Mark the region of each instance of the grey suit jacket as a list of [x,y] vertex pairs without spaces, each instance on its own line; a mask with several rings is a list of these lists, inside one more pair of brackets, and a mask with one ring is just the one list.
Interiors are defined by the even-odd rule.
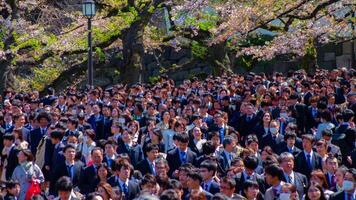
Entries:
[[[264,199],[267,200],[274,200],[278,199],[278,196],[275,196],[273,191],[273,187],[271,187],[267,189],[265,193]],[[280,185],[281,184],[282,185],[286,183],[282,181],[281,181]]]

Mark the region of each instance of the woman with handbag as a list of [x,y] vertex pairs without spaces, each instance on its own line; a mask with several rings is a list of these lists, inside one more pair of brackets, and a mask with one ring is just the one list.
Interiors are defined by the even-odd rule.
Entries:
[[12,175],[12,179],[15,181],[19,182],[20,184],[21,191],[18,199],[21,200],[26,200],[31,199],[31,197],[35,195],[40,194],[41,190],[40,189],[40,184],[44,182],[44,177],[42,172],[38,166],[34,163],[32,162],[33,160],[33,156],[30,150],[26,149],[23,149],[19,151],[17,156],[19,164],[15,169]]

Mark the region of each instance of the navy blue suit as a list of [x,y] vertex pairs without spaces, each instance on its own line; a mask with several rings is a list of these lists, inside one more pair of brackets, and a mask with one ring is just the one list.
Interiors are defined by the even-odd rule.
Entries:
[[128,154],[131,160],[131,163],[135,168],[139,161],[140,161],[144,158],[143,153],[143,151],[141,145],[137,144],[132,146],[129,148],[127,148],[125,144],[122,140],[123,139],[119,138],[118,141],[117,153],[120,154],[124,153]]
[[104,116],[100,114],[98,118],[95,117],[95,115],[91,115],[89,119],[88,118],[88,123],[90,124],[92,128],[95,132],[96,133],[96,137],[95,140],[105,139],[104,126]]
[[97,185],[99,179],[97,174],[98,166],[95,170],[94,164],[83,169],[82,174],[81,172],[79,187],[81,192],[85,194],[88,194],[94,192]]
[[37,148],[41,140],[44,135],[41,131],[41,128],[37,128],[37,129],[32,130],[29,135],[28,137],[28,141],[30,146],[30,149],[34,156],[35,155],[36,155]]
[[[171,176],[172,176],[173,172],[176,170],[183,164],[180,157],[179,152],[179,148],[177,148],[172,150],[167,153],[167,157],[166,159],[169,165],[169,170],[168,175]],[[189,149],[188,149],[186,153],[186,163],[194,163],[194,160],[195,162],[197,156],[196,155],[194,152]]]
[[[131,200],[138,196],[140,192],[139,184],[131,180],[129,180],[128,183],[128,194],[129,195],[125,196],[124,200]],[[108,183],[113,187],[117,187],[121,188],[121,191],[123,191],[123,187],[122,189],[119,180],[119,178],[115,176],[113,176],[108,179]]]

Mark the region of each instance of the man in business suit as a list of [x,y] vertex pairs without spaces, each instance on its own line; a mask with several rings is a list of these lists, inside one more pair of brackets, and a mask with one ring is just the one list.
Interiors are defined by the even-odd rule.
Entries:
[[148,173],[149,174],[156,175],[155,166],[154,162],[158,156],[159,152],[159,148],[157,145],[150,143],[145,147],[144,151],[146,156],[145,159],[139,162],[136,168],[138,170],[144,175]]
[[226,136],[223,141],[223,146],[224,150],[220,153],[220,157],[218,160],[220,161],[220,165],[222,169],[224,174],[226,174],[227,170],[230,168],[232,159],[235,157],[234,151],[237,143],[236,139],[230,136]]
[[117,153],[120,154],[126,153],[130,157],[131,163],[135,168],[137,164],[139,164],[137,163],[143,159],[143,157],[144,157],[142,148],[140,144],[137,144],[133,142],[133,133],[130,132],[126,130],[122,133],[122,137],[119,137],[118,142],[118,144]]
[[104,137],[107,138],[111,135],[111,128],[113,121],[111,115],[112,106],[110,105],[104,105],[102,109],[103,117],[104,134]]
[[94,131],[95,131],[96,135],[96,140],[104,139],[105,138],[104,127],[104,117],[101,113],[100,105],[97,103],[92,106],[92,109],[93,113],[87,121],[91,126]]
[[79,187],[82,193],[87,194],[94,192],[99,179],[97,171],[102,163],[103,159],[103,150],[99,147],[95,147],[91,152],[91,158],[93,162],[93,164],[83,169],[83,170],[80,177],[80,182]]
[[307,122],[307,118],[305,117],[307,114],[307,107],[305,104],[301,103],[298,102],[299,98],[300,97],[296,94],[291,94],[288,100],[288,104],[289,106],[288,111],[289,109],[292,113],[291,117],[292,117],[296,119],[296,123],[298,127],[298,131],[300,131],[296,134],[306,134],[307,132],[306,126]]
[[205,160],[207,161],[202,162],[200,166],[200,173],[203,179],[202,188],[206,191],[214,195],[219,192],[220,192],[220,186],[213,178],[215,175],[218,167],[216,162],[209,160]]
[[72,182],[70,178],[65,176],[64,176],[60,178],[56,181],[56,189],[58,192],[58,197],[57,197],[53,200],[78,200],[81,198],[77,198],[73,192],[74,187]]
[[279,153],[288,152],[295,156],[299,153],[301,152],[301,150],[295,146],[296,138],[297,138],[296,134],[292,132],[293,133],[286,133],[284,136],[284,141],[285,141],[281,146],[281,151],[280,149]]
[[307,130],[309,130],[317,127],[320,119],[320,114],[317,107],[318,102],[319,98],[318,96],[314,96],[310,98],[310,105],[307,110],[307,114],[306,119],[307,117],[307,122],[306,127],[307,125]]
[[[200,192],[204,193],[205,197],[207,200],[211,200],[213,197],[213,195],[207,191],[202,188],[201,185],[203,181],[203,179],[198,170],[194,169],[192,169],[187,175],[187,184],[189,191],[196,190]],[[183,196],[183,200],[189,200],[190,198],[190,193],[187,193],[189,194],[184,197]]]
[[133,167],[128,161],[124,160],[123,161],[117,162],[115,163],[113,167],[114,175],[108,179],[108,183],[113,187],[119,187],[122,192],[124,200],[129,200],[133,199],[139,195],[140,191],[139,184],[132,180],[129,180],[130,176],[133,171]]
[[344,177],[343,186],[343,191],[335,193],[330,196],[329,200],[355,200],[356,198],[355,192],[356,186],[356,171],[354,168],[350,168],[346,173]]
[[65,133],[65,137],[68,137],[70,135],[74,135],[78,138],[82,133],[77,129],[78,127],[78,119],[74,118],[75,117],[70,117],[68,120],[67,124],[67,128],[68,128]]
[[269,133],[271,134],[267,134],[262,137],[261,145],[261,149],[262,149],[266,146],[270,146],[274,152],[278,153],[280,151],[282,144],[284,141],[284,137],[283,135],[279,133],[279,122],[272,120],[270,123],[270,129],[269,127],[270,132]]
[[113,164],[114,165],[116,158],[117,160],[117,155],[116,151],[117,147],[117,143],[115,141],[109,140],[105,143],[104,149],[105,147],[105,152],[103,160],[103,163],[106,163],[109,168],[112,168]]
[[8,133],[3,136],[4,151],[5,149],[6,155],[7,156],[2,155],[3,164],[6,168],[6,171],[5,176],[6,180],[10,180],[12,176],[12,174],[14,170],[18,164],[17,153],[18,151],[14,144],[15,138],[13,134]]
[[[49,156],[51,156],[49,168],[52,174],[53,172],[54,166],[58,163],[63,162],[65,158],[64,157],[63,153],[64,145],[61,141],[63,137],[63,132],[57,131],[52,131],[50,135],[51,142],[54,147],[53,154]],[[47,153],[47,152],[48,151],[44,152]]]
[[247,103],[244,108],[244,110],[245,114],[241,116],[238,120],[237,126],[236,128],[239,132],[242,138],[246,137],[247,135],[252,134],[255,127],[258,121],[258,119],[256,116],[255,112],[255,108],[253,104],[249,103]]
[[166,158],[169,165],[169,170],[168,175],[171,177],[173,173],[174,172],[183,164],[189,163],[193,163],[197,157],[195,153],[188,148],[189,138],[188,134],[182,133],[184,134],[178,134],[177,133],[176,138],[178,142],[178,148],[175,149],[168,152]]
[[55,186],[56,181],[60,178],[60,177],[65,176],[69,177],[73,184],[73,188],[79,186],[80,180],[80,176],[82,172],[84,165],[81,161],[75,161],[76,150],[75,146],[71,144],[67,144],[64,148],[63,150],[65,158],[65,161],[57,164],[54,169],[54,171],[51,177],[52,178],[50,182],[50,194],[55,195],[57,192]]
[[39,144],[42,138],[47,134],[49,122],[50,122],[50,117],[46,112],[42,112],[40,113],[39,113],[36,119],[38,121],[39,125],[39,127],[38,128],[31,131],[28,137],[29,137],[27,141],[29,142],[30,148],[33,155],[36,155],[36,151]]
[[260,192],[263,193],[265,192],[265,185],[264,178],[256,173],[255,170],[258,166],[258,159],[254,156],[248,156],[243,160],[244,164],[244,170],[236,175],[235,177],[236,185],[236,189],[235,191],[237,194],[244,195],[243,187],[246,180],[250,180],[255,181],[258,183]]
[[234,131],[234,128],[230,126],[227,125],[227,123],[223,117],[221,112],[214,114],[214,122],[209,129],[209,132],[217,132],[219,133],[220,141],[223,141],[225,136],[228,135],[232,131]]
[[265,175],[266,181],[268,185],[271,185],[271,187],[266,190],[264,198],[269,200],[273,200],[278,198],[280,193],[282,192],[282,186],[284,183],[282,180],[283,175],[284,177],[283,169],[278,166],[278,165],[273,164],[268,166],[265,169]]
[[338,160],[333,156],[329,156],[326,158],[325,165],[325,169],[328,171],[325,173],[325,177],[327,181],[329,187],[328,189],[332,191],[335,191],[336,189],[336,178],[335,174],[337,169],[338,169]]
[[291,153],[287,152],[285,152],[280,155],[279,159],[279,163],[283,170],[283,175],[281,180],[287,183],[290,183],[296,186],[297,192],[299,196],[299,197],[303,197],[305,189],[307,188],[308,182],[307,177],[304,175],[297,172],[293,171],[294,167],[294,157]]
[[24,138],[26,141],[30,132],[30,130],[26,128],[25,127],[26,117],[25,119],[25,114],[21,113],[18,113],[13,115],[13,119],[14,123],[13,126],[6,131],[6,133],[12,133],[13,130],[21,130],[23,140]]
[[322,159],[320,155],[316,152],[314,152],[312,148],[314,144],[314,138],[311,134],[306,134],[302,136],[303,151],[298,154],[295,159],[296,168],[295,168],[297,172],[299,172],[307,176],[307,177],[309,181],[310,175],[310,174],[313,170],[318,169],[322,170]]
[[326,141],[327,145],[327,150],[328,154],[331,154],[338,159],[338,162],[341,163],[342,161],[342,156],[341,152],[340,147],[331,143],[332,135],[333,135],[333,131],[329,129],[324,129],[322,132],[322,139],[324,139]]

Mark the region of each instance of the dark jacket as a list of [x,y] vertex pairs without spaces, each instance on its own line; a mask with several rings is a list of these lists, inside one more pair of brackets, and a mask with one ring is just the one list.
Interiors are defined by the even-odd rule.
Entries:
[[[243,174],[244,173],[239,173],[235,176],[236,186],[235,192],[238,194],[245,196],[243,189],[243,186],[246,180]],[[256,181],[258,183],[260,192],[263,193],[265,193],[266,189],[266,187],[264,179],[261,175],[259,175],[256,173],[254,173],[250,179]]]
[[152,174],[154,173],[152,168],[149,163],[147,159],[145,159],[141,160],[138,164],[137,163],[136,170],[139,170],[142,174],[143,175],[148,174]]
[[[131,180],[128,183],[128,196],[127,196],[123,199],[127,200],[131,200],[138,196],[140,192],[140,190],[139,185],[135,182]],[[113,187],[117,187],[121,188],[121,191],[123,191],[123,187],[122,189],[119,180],[119,178],[115,176],[113,176],[108,179],[108,183]]]
[[97,174],[98,166],[96,170],[94,167],[94,165],[90,165],[92,166],[85,167],[80,175],[80,181],[79,186],[81,193],[86,194],[88,194],[94,192],[98,182],[98,178],[99,179]]
[[7,160],[6,172],[5,176],[7,180],[10,180],[12,176],[14,169],[16,168],[18,164],[18,160],[17,156],[18,150],[15,146],[13,146],[10,151],[8,157],[6,158]]
[[[174,171],[178,169],[182,164],[179,153],[179,149],[177,148],[173,150],[172,150],[167,153],[167,155],[166,159],[169,165],[169,170],[168,175],[171,177]],[[187,150],[186,159],[187,163],[192,163],[196,160],[196,156],[197,157],[195,153],[189,149]]]
[[305,151],[302,151],[296,156],[295,161],[295,171],[296,171],[307,176],[307,177],[309,181],[310,175],[310,174],[313,170],[318,169],[322,170],[322,159],[320,155],[317,152],[313,151],[313,154],[311,158],[311,166],[312,168],[310,169],[306,166],[308,166],[304,152]]

